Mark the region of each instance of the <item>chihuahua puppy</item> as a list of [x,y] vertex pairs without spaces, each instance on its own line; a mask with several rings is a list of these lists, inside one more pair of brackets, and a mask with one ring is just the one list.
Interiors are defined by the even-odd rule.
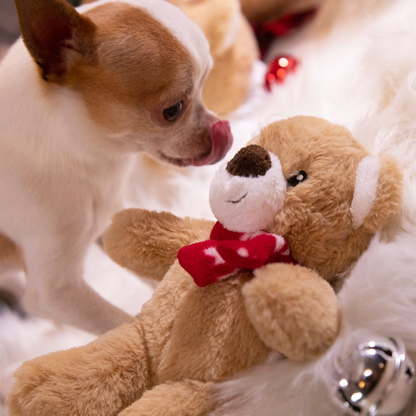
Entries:
[[29,311],[99,334],[117,326],[130,318],[126,313],[102,299],[83,279],[83,263],[88,248],[108,225],[111,215],[121,208],[123,189],[137,152],[144,152],[159,160],[178,166],[214,164],[222,159],[231,146],[232,138],[228,122],[220,120],[205,108],[201,98],[201,89],[212,65],[208,44],[199,28],[176,7],[163,0],[103,0],[75,9],[63,0],[16,0],[23,40],[17,41],[0,65],[0,232],[18,247],[23,257],[27,276],[23,303]]

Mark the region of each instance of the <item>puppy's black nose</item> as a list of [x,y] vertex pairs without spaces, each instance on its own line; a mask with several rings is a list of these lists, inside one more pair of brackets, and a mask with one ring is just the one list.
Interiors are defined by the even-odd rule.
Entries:
[[271,159],[269,154],[263,147],[256,145],[250,145],[242,149],[228,162],[226,169],[231,175],[243,177],[253,177],[264,176],[271,167],[272,165]]

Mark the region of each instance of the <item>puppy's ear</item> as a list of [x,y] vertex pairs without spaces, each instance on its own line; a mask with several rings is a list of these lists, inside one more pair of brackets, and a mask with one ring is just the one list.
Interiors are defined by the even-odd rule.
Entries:
[[41,69],[44,80],[51,80],[65,76],[72,62],[78,58],[86,58],[93,53],[93,36],[96,26],[87,18],[82,16],[69,4],[63,0],[15,0],[18,12],[22,36],[28,50]]
[[397,164],[393,158],[386,156],[379,158],[368,156],[363,158],[359,164],[357,169],[353,201],[352,200],[351,211],[353,221],[353,225],[356,229],[362,226],[370,232],[374,233],[384,227],[390,217],[397,212],[402,200],[403,186],[403,176]]

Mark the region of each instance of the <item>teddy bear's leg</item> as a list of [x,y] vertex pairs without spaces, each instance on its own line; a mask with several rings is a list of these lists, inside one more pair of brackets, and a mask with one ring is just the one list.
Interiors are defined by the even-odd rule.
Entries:
[[340,317],[337,298],[333,289],[328,283],[312,270],[297,265],[274,263],[258,269],[254,273],[254,278],[243,287],[243,295],[248,316],[263,342],[268,346],[294,360],[308,360],[316,357],[330,347],[338,334],[340,325]]
[[208,415],[211,410],[213,410],[212,395],[210,391],[212,384],[198,381],[187,380],[178,382],[168,382],[158,386],[144,393],[143,397],[119,414],[119,416],[202,416]]
[[214,224],[209,221],[186,218],[182,219],[166,212],[157,212],[138,209],[127,209],[118,213],[113,217],[112,224],[104,235],[104,246],[106,251],[115,262],[135,272],[140,276],[158,280],[161,280],[175,260],[180,248],[202,238],[206,239]]
[[134,321],[109,332],[88,345],[46,355],[24,363],[15,373],[16,381],[8,401],[10,416],[69,416],[116,415],[140,397],[145,389],[149,388],[151,383],[150,364],[142,328],[138,316]]

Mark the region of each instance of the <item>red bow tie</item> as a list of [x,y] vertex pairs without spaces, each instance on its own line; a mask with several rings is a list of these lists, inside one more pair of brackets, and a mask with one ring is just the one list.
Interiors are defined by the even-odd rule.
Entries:
[[269,263],[278,262],[296,264],[295,260],[291,257],[288,245],[284,239],[280,236],[263,232],[253,234],[232,232],[223,227],[218,221],[213,228],[209,240],[186,246],[179,250],[178,255],[179,263],[192,277],[198,286],[203,287],[221,280],[231,277],[241,269],[253,270]]

